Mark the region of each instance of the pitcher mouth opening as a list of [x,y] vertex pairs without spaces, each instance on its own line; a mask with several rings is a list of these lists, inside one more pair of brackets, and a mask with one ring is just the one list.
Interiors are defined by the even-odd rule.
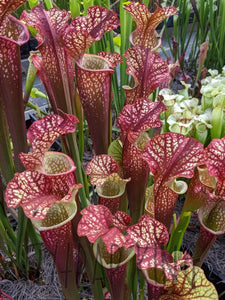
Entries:
[[[77,212],[77,207],[76,203],[75,198],[68,202],[63,202],[65,203],[59,202],[53,205],[55,205],[55,206],[59,205],[63,205],[63,207],[64,215],[66,216],[63,220],[61,216],[59,223],[58,221],[58,224],[55,216],[53,216],[53,223],[52,222],[49,223],[49,226],[46,222],[46,218],[42,220],[32,220],[33,225],[39,230],[37,231],[42,231],[54,229],[62,226],[67,223],[73,219]],[[48,214],[51,214],[51,208],[50,208],[48,213],[46,217],[48,217]],[[53,224],[54,223],[54,219],[56,221],[55,224]],[[49,218],[49,220],[51,219],[51,215]],[[52,211],[53,213],[55,212],[53,211]]]
[[148,268],[150,269],[142,270],[142,272],[148,282],[156,286],[161,287],[159,286],[164,287],[166,282],[166,277],[164,271],[160,269],[154,268]]
[[135,254],[133,248],[127,249],[123,247],[119,248],[114,254],[109,253],[107,250],[106,246],[100,237],[94,244],[93,247],[94,254],[99,263],[106,268],[110,269],[118,267],[118,265],[121,266],[127,263]]
[[[100,56],[92,54],[84,54],[84,55],[77,63],[79,67],[83,69],[95,71],[104,70],[111,70],[111,68],[107,60]],[[112,71],[113,73],[113,70]]]
[[[155,47],[150,47],[151,51],[156,51],[161,45],[162,41],[159,35],[155,29],[154,34],[154,44],[153,46]],[[136,42],[137,30],[135,30],[130,34],[129,39],[129,40],[132,46],[137,46],[138,44]],[[149,48],[148,46],[145,47]]]
[[110,181],[106,181],[101,187],[97,187],[96,192],[97,190],[98,195],[105,198],[109,198],[118,197],[122,195],[124,193],[125,189],[125,184],[120,184],[116,182]]
[[75,170],[76,168],[72,159],[67,155],[61,152],[47,151],[44,156],[43,161],[43,166],[38,171],[48,175],[52,175],[63,174],[69,173]]

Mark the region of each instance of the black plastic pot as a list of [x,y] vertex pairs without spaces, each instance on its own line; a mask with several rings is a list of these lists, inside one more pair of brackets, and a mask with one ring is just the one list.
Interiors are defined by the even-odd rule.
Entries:
[[38,49],[36,49],[38,45],[38,44],[37,40],[33,37],[31,37],[29,41],[25,44],[20,47],[21,55],[21,59],[24,59],[29,57],[29,55],[30,51],[34,51]]

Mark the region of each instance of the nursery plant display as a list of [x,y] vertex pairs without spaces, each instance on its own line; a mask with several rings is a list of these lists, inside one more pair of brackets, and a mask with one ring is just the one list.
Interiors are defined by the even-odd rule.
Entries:
[[[1,193],[0,218],[0,249],[3,257],[7,257],[19,276],[29,278],[28,245],[33,244],[39,267],[41,262],[41,241],[45,244],[54,261],[64,296],[68,299],[80,299],[83,278],[87,278],[91,286],[93,299],[105,299],[110,295],[111,299],[220,299],[216,288],[207,278],[201,267],[208,252],[218,236],[224,234],[224,188],[225,150],[223,98],[224,75],[212,70],[201,82],[201,99],[190,96],[188,89],[189,85],[183,82],[185,88],[176,94],[169,89],[173,80],[181,70],[178,61],[164,60],[157,51],[161,42],[155,28],[164,20],[179,13],[174,6],[158,7],[151,13],[145,3],[120,3],[120,19],[107,3],[97,3],[103,6],[70,1],[70,12],[49,1],[40,4],[36,1],[28,1],[29,7],[21,13],[19,20],[11,16],[12,12],[26,2],[21,0],[4,0],[0,5],[0,131],[2,142],[0,146]],[[31,93],[35,76],[39,77],[45,88],[51,107],[49,114],[44,116],[39,113],[40,118],[26,130],[24,115],[24,109]],[[23,96],[19,46],[29,39],[29,30],[38,42],[37,52],[30,56],[30,70]],[[183,238],[193,212],[198,210],[200,231],[199,238],[192,252],[182,249]],[[83,164],[84,143],[87,132],[92,142],[92,158],[84,169]],[[199,67],[195,80],[195,89],[202,72],[208,47],[208,42],[200,48]],[[175,212],[176,203],[181,194],[184,200],[181,212]],[[54,151],[50,148],[56,140],[60,141],[62,152]],[[16,228],[12,227],[8,214],[16,220]],[[112,36],[119,25],[121,36]],[[128,24],[132,16],[135,22]]]

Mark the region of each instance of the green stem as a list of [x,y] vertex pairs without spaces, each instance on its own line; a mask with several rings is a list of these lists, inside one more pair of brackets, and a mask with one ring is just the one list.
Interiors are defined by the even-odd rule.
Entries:
[[97,54],[98,50],[97,52],[96,43],[95,41],[88,50],[88,53],[93,54]]
[[76,89],[75,92],[75,114],[77,117],[79,121],[79,122],[77,125],[78,129],[79,147],[79,153],[81,163],[83,161],[84,143],[84,116],[81,101],[78,93]]
[[35,229],[33,225],[30,220],[28,220],[27,229],[27,233],[29,237],[33,247],[34,247],[35,254],[37,261],[37,268],[39,269],[41,265],[42,258],[42,254],[41,245],[42,241],[40,235]]
[[3,185],[2,178],[0,175],[0,209],[2,209],[3,215],[6,216],[5,204],[4,197],[4,190]]
[[218,15],[220,21],[220,25],[218,26],[220,34],[219,37],[219,43],[218,48],[219,46],[219,50],[220,64],[221,62],[220,68],[222,68],[224,64],[225,59],[224,58],[224,53],[225,55],[224,48],[225,30],[225,0],[221,0],[220,3],[220,12],[219,17]]
[[49,10],[54,7],[53,6],[53,5],[51,0],[44,0],[45,5],[48,11]]
[[[0,233],[1,237],[4,241],[6,246],[7,246],[7,254],[15,264],[18,267],[23,271],[23,267],[25,266],[27,271],[28,269],[28,264],[26,254],[26,252],[23,246],[23,243],[19,240],[19,233],[17,238],[14,231],[11,226],[2,206],[0,204]],[[22,253],[21,262],[18,261],[18,257],[16,261],[15,262],[13,257],[11,254],[16,252],[17,251],[16,246],[18,242],[18,240],[22,247]]]
[[87,272],[90,283],[91,282],[94,299],[103,300],[103,294],[101,280],[102,279],[101,275],[99,271],[98,264],[94,256],[93,251],[86,237],[81,237],[80,240],[81,245],[85,255],[85,268]]
[[127,273],[128,278],[127,279],[129,287],[130,295],[130,300],[131,298],[131,293],[133,297],[132,299],[135,300],[137,300],[137,281],[138,283],[137,276],[136,258],[136,256],[135,256],[129,261],[128,265],[128,269]]
[[212,120],[211,121],[212,128],[210,129],[211,139],[217,139],[221,138],[221,134],[223,125],[223,121],[224,115],[223,108],[221,107],[215,107],[212,111],[211,116]]
[[[129,37],[131,33],[132,29],[132,18],[130,14],[124,10],[123,5],[124,1],[120,0],[120,21],[121,27],[120,25],[121,37],[121,48],[120,52],[121,56],[124,54],[125,50],[129,48],[130,46]],[[128,83],[128,76],[126,73],[126,63],[124,58],[124,62],[120,64],[120,89],[121,97],[118,109],[119,109],[119,113],[122,109],[124,104],[125,94],[122,88],[123,85],[127,85]]]
[[71,156],[75,163],[76,167],[76,173],[79,184],[80,182],[83,186],[84,187],[79,189],[79,194],[81,201],[81,207],[82,209],[87,206],[88,206],[87,195],[86,197],[85,189],[87,192],[88,188],[85,185],[87,184],[83,177],[84,176],[86,176],[84,172],[82,171],[82,167],[80,159],[79,151],[76,140],[76,136],[74,132],[73,134],[69,134],[67,135],[67,139],[69,144],[69,148],[71,152]]
[[184,234],[189,224],[191,216],[191,212],[182,212],[180,216],[180,219],[178,224],[173,232],[172,232],[169,243],[167,247],[167,251],[171,253],[175,251],[179,251],[180,250],[183,239]]
[[35,66],[33,64],[31,58],[33,54],[32,53],[28,59],[29,63],[29,67],[28,67],[26,80],[24,92],[23,99],[25,107],[26,106],[30,96],[34,83],[36,76],[37,70]]
[[4,242],[1,246],[2,249],[4,249],[4,252],[14,261],[12,254],[12,253],[15,249],[15,245],[13,243],[10,239],[6,232],[5,233],[5,228],[0,218],[0,234],[1,240],[5,241]]
[[[118,116],[120,112],[120,98],[119,94],[118,79],[117,81],[118,77],[117,70],[115,70],[115,71],[112,75],[112,86],[113,98],[113,102],[115,106],[116,114],[116,116]],[[111,30],[110,32],[106,33],[106,36],[109,43],[110,52],[114,53],[115,49],[114,50],[113,33]]]
[[39,4],[38,1],[39,0],[28,0],[28,1],[30,8],[31,9]]
[[218,58],[217,67],[223,64],[222,59],[222,57],[220,55],[218,45],[218,36],[216,31],[215,20],[214,18],[215,14],[213,8],[213,4],[214,6],[213,0],[211,0],[209,1],[210,5],[209,15],[210,25],[210,32],[211,42],[214,43],[214,47],[213,48],[217,50],[217,60]]
[[14,231],[11,226],[7,217],[1,204],[0,207],[0,218],[3,225],[5,229],[4,231],[7,232],[7,235],[13,243],[15,247],[16,241],[16,236]]
[[35,110],[36,111],[41,113],[42,115],[46,116],[49,114],[45,112],[41,110],[40,111],[37,105],[35,105],[29,101],[28,101],[26,105],[28,107]]
[[80,1],[74,0],[69,0],[69,4],[70,10],[71,13],[73,18],[79,16],[80,16]]
[[140,290],[139,295],[139,300],[144,300],[145,298],[145,279],[140,270],[138,271],[139,277],[140,284],[139,282],[140,289],[138,290]]
[[18,222],[16,246],[16,253],[17,261],[18,265],[22,267],[22,261],[24,258],[25,262],[26,265],[27,261],[26,253],[23,253],[24,246],[23,248],[24,240],[27,228],[27,222],[28,220],[24,213],[22,208],[20,206],[18,209]]
[[6,115],[5,113],[3,104],[1,100],[1,95],[0,98],[0,129],[1,127],[0,134],[0,141],[1,139],[0,148],[0,170],[6,182],[8,182],[13,178],[14,174],[15,171],[14,166],[10,144],[10,138],[9,129],[7,124]]
[[87,15],[87,12],[88,8],[94,5],[94,0],[83,0],[83,10],[84,8],[83,14],[86,15]]

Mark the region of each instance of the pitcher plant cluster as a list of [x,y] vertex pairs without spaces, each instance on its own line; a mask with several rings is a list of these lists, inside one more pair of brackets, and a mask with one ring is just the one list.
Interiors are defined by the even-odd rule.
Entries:
[[[10,15],[25,0],[3,0],[0,5],[0,95],[1,135],[5,142],[0,145],[2,184],[8,183],[1,203],[3,216],[6,203],[9,210],[18,208],[18,224],[25,226],[17,230],[23,239],[17,242],[16,255],[23,253],[23,241],[27,235],[33,243],[38,231],[54,260],[64,295],[68,299],[79,299],[80,280],[85,269],[92,288],[94,299],[104,299],[103,288],[106,287],[113,300],[132,299],[144,299],[144,291],[147,287],[148,299],[218,299],[218,294],[212,283],[207,280],[201,266],[211,246],[218,236],[225,233],[225,200],[224,195],[225,171],[225,138],[211,139],[204,149],[205,140],[182,131],[168,104],[166,91],[174,77],[180,63],[163,60],[157,50],[162,42],[154,29],[161,21],[177,13],[176,7],[159,7],[151,14],[145,4],[132,2],[123,7],[134,19],[136,26],[130,37],[131,47],[126,50],[122,58],[119,54],[102,51],[91,55],[89,48],[105,34],[117,28],[120,22],[115,11],[99,6],[88,7],[87,15],[73,18],[69,12],[55,8],[46,11],[41,5],[34,6],[31,12],[24,11],[19,21]],[[24,111],[36,73],[41,80],[46,90],[53,112],[32,124],[26,133]],[[125,104],[115,121],[120,134],[117,140],[112,141],[112,75],[119,74],[117,66],[125,60],[130,81],[121,88],[125,93]],[[38,51],[30,57],[30,79],[23,96],[22,87],[19,46],[28,41],[29,36],[28,27],[38,41]],[[190,220],[191,213],[197,209],[201,229],[194,253],[181,252],[182,240]],[[83,131],[82,124],[85,116],[93,144],[94,155],[84,171],[82,167]],[[185,201],[180,216],[173,215],[179,195],[185,195]],[[200,114],[197,121],[191,116],[190,121],[216,129],[216,122],[208,124]],[[60,137],[64,152],[51,151],[51,144]],[[89,193],[90,184],[94,187],[98,197],[98,203],[94,205]],[[19,265],[26,264],[26,258],[22,257]],[[156,90],[161,90],[161,95],[153,97]],[[182,99],[184,107],[188,103],[189,99]],[[11,152],[10,140],[13,145],[13,156]],[[12,246],[5,246],[9,253]],[[30,147],[28,152],[27,139]]]

